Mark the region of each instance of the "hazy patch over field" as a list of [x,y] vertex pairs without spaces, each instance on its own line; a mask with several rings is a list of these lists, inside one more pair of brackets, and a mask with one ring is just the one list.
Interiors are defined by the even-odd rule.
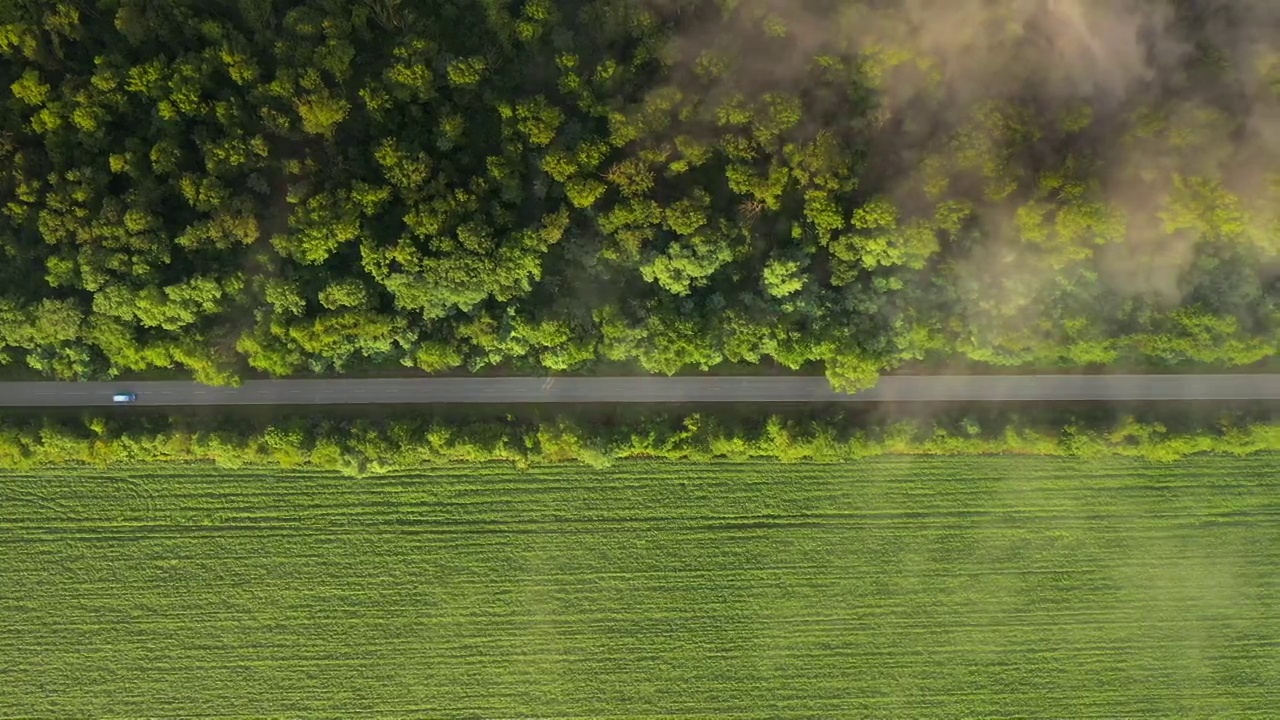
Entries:
[[628,463],[612,469],[548,468],[522,473],[494,466],[355,479],[325,473],[163,468],[0,475],[0,716],[171,716],[406,717],[866,717],[1047,716],[1084,718],[1266,715],[1280,683],[1280,518],[1276,517],[1277,458],[1261,455],[1246,459],[1203,458],[1170,465],[1007,458],[881,460],[845,465]]

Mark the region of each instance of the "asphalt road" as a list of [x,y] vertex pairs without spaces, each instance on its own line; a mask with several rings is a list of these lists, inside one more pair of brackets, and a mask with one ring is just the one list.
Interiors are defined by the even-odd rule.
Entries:
[[882,378],[878,387],[851,395],[833,392],[823,377],[554,377],[272,380],[248,381],[236,388],[211,387],[185,381],[115,382],[0,382],[0,407],[76,407],[113,405],[112,393],[134,392],[139,406],[304,405],[468,403],[495,403],[844,402],[894,402],[1227,400],[1280,400],[1280,374],[1232,375],[1050,375],[998,376],[895,376]]

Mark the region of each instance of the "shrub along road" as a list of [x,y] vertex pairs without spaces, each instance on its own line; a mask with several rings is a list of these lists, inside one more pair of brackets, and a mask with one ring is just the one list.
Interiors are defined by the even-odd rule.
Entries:
[[892,376],[882,378],[877,387],[854,394],[835,393],[824,377],[541,377],[255,380],[238,387],[213,387],[187,381],[109,382],[11,382],[0,384],[0,407],[69,407],[113,405],[113,393],[135,392],[137,405],[162,406],[396,404],[459,403],[611,403],[732,402],[1004,402],[1015,401],[1280,400],[1280,374],[1225,374],[1221,375],[1038,375],[1016,376]]

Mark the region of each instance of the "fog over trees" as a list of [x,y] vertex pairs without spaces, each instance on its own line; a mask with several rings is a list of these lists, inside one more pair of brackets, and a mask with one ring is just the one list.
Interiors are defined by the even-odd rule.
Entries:
[[1276,354],[1280,340],[1280,3],[1258,0],[0,0],[0,361],[63,378],[101,377],[153,368],[182,367],[206,382],[231,382],[248,368],[277,375],[396,363],[432,371],[500,365],[524,372],[566,371],[613,359],[658,372],[769,360],[793,368],[820,362],[837,387],[856,388],[911,359],[964,359],[1006,366],[1247,364]]

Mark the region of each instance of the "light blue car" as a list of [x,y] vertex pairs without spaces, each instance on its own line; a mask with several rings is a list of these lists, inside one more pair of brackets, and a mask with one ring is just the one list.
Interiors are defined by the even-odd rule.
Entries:
[[113,402],[119,404],[126,404],[135,402],[137,397],[135,393],[127,392],[125,393],[117,393],[112,396]]

